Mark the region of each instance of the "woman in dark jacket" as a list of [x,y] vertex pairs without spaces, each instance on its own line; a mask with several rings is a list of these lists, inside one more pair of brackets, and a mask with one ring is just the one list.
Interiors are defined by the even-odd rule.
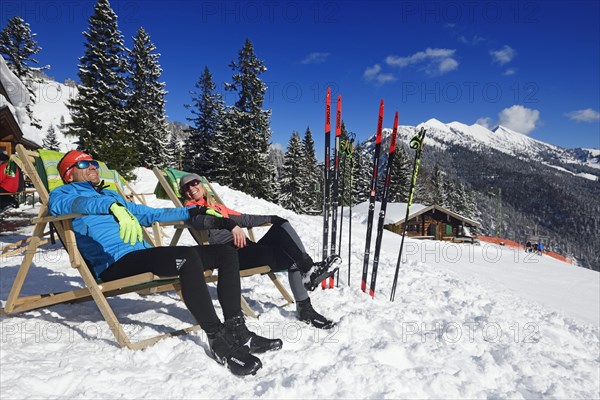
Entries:
[[[217,219],[198,216],[191,221],[197,229],[208,229],[209,244],[230,244],[238,249],[241,270],[253,268],[262,265],[268,265],[275,271],[287,270],[291,289],[296,301],[298,319],[320,329],[331,329],[335,323],[316,312],[312,306],[307,290],[313,290],[323,280],[333,275],[338,270],[335,266],[340,260],[339,255],[330,256],[326,260],[315,263],[306,250],[295,230],[287,220],[274,215],[256,215],[240,213],[214,201],[208,197],[200,178],[197,174],[189,174],[182,177],[180,181],[181,192],[187,200],[186,206],[199,206],[218,211],[225,218]],[[269,224],[273,224],[264,236],[255,243],[247,239],[243,229]]]

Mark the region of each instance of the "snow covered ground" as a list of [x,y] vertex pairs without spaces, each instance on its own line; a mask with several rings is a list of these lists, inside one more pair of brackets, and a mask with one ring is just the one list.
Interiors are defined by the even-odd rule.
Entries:
[[[340,288],[333,290],[316,290],[311,296],[316,309],[339,322],[334,332],[317,331],[294,320],[294,306],[278,307],[284,302],[266,277],[255,277],[242,280],[243,292],[253,308],[261,313],[259,320],[248,320],[252,329],[285,339],[283,350],[260,356],[264,366],[255,377],[237,378],[209,358],[203,332],[165,340],[148,349],[138,352],[118,348],[95,305],[91,302],[42,309],[0,319],[0,398],[425,398],[600,398],[600,273],[577,268],[545,256],[535,256],[492,245],[460,245],[407,239],[405,246],[407,258],[401,269],[395,302],[388,301],[400,240],[399,236],[387,231],[384,235],[376,296],[374,300],[359,290],[365,234],[364,215],[353,214],[350,286],[346,286],[348,267],[348,223],[346,209]],[[137,340],[172,327],[182,327],[194,321],[174,293],[144,296],[131,294],[110,300],[127,331]],[[314,256],[320,254],[322,218],[300,215],[219,185],[215,186],[229,207],[251,213],[277,214],[290,220]],[[56,246],[43,246],[23,290],[25,295],[82,285],[63,250]],[[2,257],[0,269],[0,298],[4,304],[22,257]],[[149,171],[140,170],[136,190],[142,193],[152,192],[156,181]],[[32,232],[29,227],[15,232],[2,232],[2,243],[12,242]],[[170,206],[167,202],[148,197],[153,206]],[[34,214],[37,209],[21,208],[21,213]],[[194,244],[187,234],[183,238],[184,244]],[[287,284],[285,273],[279,277]]]

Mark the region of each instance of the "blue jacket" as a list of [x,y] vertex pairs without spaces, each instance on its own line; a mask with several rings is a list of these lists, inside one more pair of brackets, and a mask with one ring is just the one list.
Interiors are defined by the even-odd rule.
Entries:
[[141,226],[149,226],[154,222],[167,222],[180,221],[189,219],[189,213],[187,208],[173,208],[157,209],[146,206],[125,201],[123,197],[113,190],[103,189],[99,191],[89,182],[76,182],[61,186],[51,192],[49,200],[50,213],[55,216],[74,213],[87,215],[73,219],[72,224],[79,250],[98,276],[112,264],[130,252],[153,247],[145,241],[137,242],[134,246],[123,242],[119,235],[119,225],[109,210],[110,206],[117,202],[125,206],[139,221]]

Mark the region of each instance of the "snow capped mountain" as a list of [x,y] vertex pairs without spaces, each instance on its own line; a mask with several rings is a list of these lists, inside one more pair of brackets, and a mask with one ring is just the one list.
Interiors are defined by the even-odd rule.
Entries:
[[[499,126],[491,130],[478,124],[468,125],[455,121],[447,124],[435,119],[431,119],[414,127],[410,126],[400,126],[398,130],[399,139],[408,142],[419,129],[423,128],[427,129],[427,146],[443,150],[456,145],[475,151],[484,151],[490,148],[526,161],[537,161],[555,168],[562,168],[560,164],[572,164],[590,167],[600,170],[600,149],[566,149],[537,140],[503,126]],[[597,181],[600,175],[600,171],[596,175],[588,174],[574,174]],[[384,129],[384,138],[391,136],[391,129]]]

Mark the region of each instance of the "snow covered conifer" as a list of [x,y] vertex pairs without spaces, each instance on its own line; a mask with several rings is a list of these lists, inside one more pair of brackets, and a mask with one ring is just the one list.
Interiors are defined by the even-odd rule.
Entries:
[[303,199],[305,210],[310,210],[317,211],[322,209],[322,194],[320,182],[322,181],[322,175],[321,168],[318,167],[314,141],[311,130],[307,126],[302,143],[304,160],[303,165],[304,172],[303,173],[304,188]]
[[352,192],[353,194],[353,205],[367,200],[369,196],[369,191],[371,175],[373,169],[372,164],[372,160],[373,156],[367,152],[364,151],[364,143],[358,143],[355,148],[353,158],[354,156],[354,176]]
[[129,74],[128,79],[130,94],[127,100],[126,106],[128,114],[128,122],[140,161],[143,165],[164,167],[168,162],[166,139],[168,135],[168,131],[165,113],[165,82],[159,82],[162,71],[158,61],[160,55],[155,53],[156,48],[147,32],[141,26],[135,35],[133,48],[129,53]]
[[294,131],[290,139],[287,150],[285,154],[283,173],[280,182],[281,189],[280,196],[280,204],[286,208],[296,212],[302,212],[305,210],[304,197],[305,190],[304,186],[306,182],[303,178],[304,166],[304,153],[301,139],[298,132]]
[[45,138],[43,140],[43,147],[48,150],[60,151],[60,144],[57,138],[56,133],[54,126],[51,123],[47,130],[47,134]]
[[228,160],[230,166],[235,165],[237,175],[231,177],[234,187],[257,197],[266,198],[272,193],[271,182],[272,169],[269,165],[269,151],[271,133],[269,123],[271,111],[262,109],[266,87],[259,76],[267,70],[263,62],[256,57],[253,46],[249,39],[246,39],[245,44],[239,52],[237,61],[231,61],[230,66],[234,72],[232,79],[234,83],[227,83],[225,89],[238,93],[238,98],[233,107],[230,114],[232,125],[227,126],[232,159],[240,164],[235,164]]
[[20,16],[14,16],[8,20],[7,24],[0,32],[0,52],[6,61],[8,67],[25,85],[30,96],[30,103],[26,106],[26,111],[31,121],[31,125],[39,129],[43,129],[39,120],[33,116],[32,106],[37,100],[36,92],[33,84],[42,80],[34,78],[34,72],[40,72],[49,67],[32,67],[31,64],[36,64],[40,63],[33,57],[42,49],[35,39],[36,34],[32,33],[29,25]]
[[389,202],[408,202],[408,193],[411,185],[412,167],[409,157],[404,147],[400,145],[396,147],[396,152],[392,166],[392,175],[389,190]]
[[204,71],[195,85],[196,91],[192,91],[192,104],[185,106],[193,113],[193,118],[186,118],[193,124],[189,130],[190,134],[184,145],[184,168],[188,171],[194,172],[205,176],[209,179],[223,182],[220,178],[225,172],[228,151],[224,129],[225,107],[221,94],[215,92],[216,87],[209,69],[206,65]]
[[446,188],[444,184],[444,174],[441,170],[438,164],[436,163],[430,178],[431,196],[431,200],[432,204],[443,206],[445,205],[447,196],[446,193]]
[[130,171],[139,164],[136,144],[133,136],[128,128],[128,117],[125,105],[127,100],[126,65],[125,49],[122,35],[117,26],[117,17],[107,0],[98,0],[94,7],[94,11],[89,20],[88,30],[83,33],[86,40],[84,54],[80,59],[79,72],[78,97],[72,100],[69,105],[73,122],[69,126],[68,134],[78,137],[78,148],[89,153],[95,158],[105,161],[110,167],[115,168],[126,177],[130,176]]

